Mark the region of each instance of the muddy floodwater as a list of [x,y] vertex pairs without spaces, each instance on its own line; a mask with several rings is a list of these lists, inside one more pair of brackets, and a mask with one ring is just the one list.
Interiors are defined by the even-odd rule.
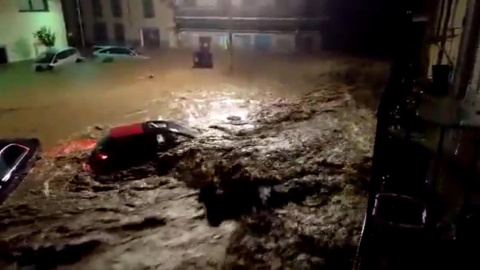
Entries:
[[[215,69],[211,70],[191,69],[191,54],[184,52],[170,52],[156,52],[151,60],[125,63],[109,63],[99,64],[88,61],[58,71],[39,73],[33,72],[29,62],[0,67],[0,136],[5,137],[30,136],[39,137],[45,146],[51,146],[73,133],[82,131],[90,125],[123,123],[148,118],[189,119],[193,121],[210,110],[206,104],[219,107],[218,113],[224,113],[221,108],[242,100],[262,101],[271,98],[296,96],[309,92],[313,77],[337,67],[338,63],[329,57],[318,57],[313,60],[309,57],[240,55],[236,57],[234,75],[229,75],[227,57],[218,55]],[[212,105],[211,100],[218,102]],[[212,117],[224,117],[218,115]]]
[[38,136],[48,148],[61,141],[82,137],[97,138],[108,131],[105,126],[145,119],[163,119],[176,120],[200,131],[198,138],[183,143],[146,164],[99,179],[82,171],[81,165],[89,153],[81,151],[42,159],[14,194],[0,208],[0,266],[13,269],[125,269],[320,269],[350,269],[358,241],[366,203],[365,185],[368,180],[375,126],[374,108],[388,71],[388,64],[362,59],[329,55],[313,56],[236,55],[234,74],[229,73],[226,58],[220,55],[213,70],[191,69],[191,56],[183,52],[161,52],[148,62],[96,64],[88,62],[50,74],[26,73],[29,67],[21,64],[0,69],[0,136]]

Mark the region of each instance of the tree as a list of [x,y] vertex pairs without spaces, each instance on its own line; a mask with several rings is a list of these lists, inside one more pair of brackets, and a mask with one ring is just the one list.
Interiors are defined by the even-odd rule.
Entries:
[[52,32],[49,27],[44,26],[39,29],[39,30],[34,33],[33,32],[34,37],[38,39],[43,45],[49,48],[54,46],[55,45],[56,37],[55,33]]

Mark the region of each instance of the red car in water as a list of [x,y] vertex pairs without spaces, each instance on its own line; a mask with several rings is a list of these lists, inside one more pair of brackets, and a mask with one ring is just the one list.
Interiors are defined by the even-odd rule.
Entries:
[[144,163],[155,158],[158,152],[165,151],[176,146],[184,139],[190,139],[195,137],[195,132],[185,127],[169,121],[148,121],[146,122],[116,127],[110,130],[108,135],[98,141],[87,162],[87,169],[99,174],[108,173]]

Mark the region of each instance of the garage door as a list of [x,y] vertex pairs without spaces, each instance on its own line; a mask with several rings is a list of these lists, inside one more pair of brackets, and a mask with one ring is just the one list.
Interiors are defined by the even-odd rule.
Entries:
[[261,51],[267,51],[271,49],[272,45],[272,37],[269,35],[255,35],[254,41],[255,43],[255,49]]
[[251,36],[249,35],[236,35],[234,38],[234,46],[236,49],[243,50],[247,50],[251,49]]
[[159,28],[153,27],[144,27],[142,29],[144,41],[145,46],[150,47],[160,47],[160,32]]

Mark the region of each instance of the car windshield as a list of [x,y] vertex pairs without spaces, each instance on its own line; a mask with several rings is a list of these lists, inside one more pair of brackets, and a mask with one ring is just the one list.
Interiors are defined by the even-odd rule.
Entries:
[[41,56],[40,56],[36,62],[37,63],[48,63],[52,62],[52,61],[54,58],[56,54],[51,52],[46,52],[48,53],[45,53]]
[[7,174],[10,169],[9,167],[4,160],[3,157],[0,157],[0,180]]
[[111,146],[113,143],[113,141],[111,137],[107,136],[99,140],[95,149],[98,153],[103,152],[108,152],[111,147]]

